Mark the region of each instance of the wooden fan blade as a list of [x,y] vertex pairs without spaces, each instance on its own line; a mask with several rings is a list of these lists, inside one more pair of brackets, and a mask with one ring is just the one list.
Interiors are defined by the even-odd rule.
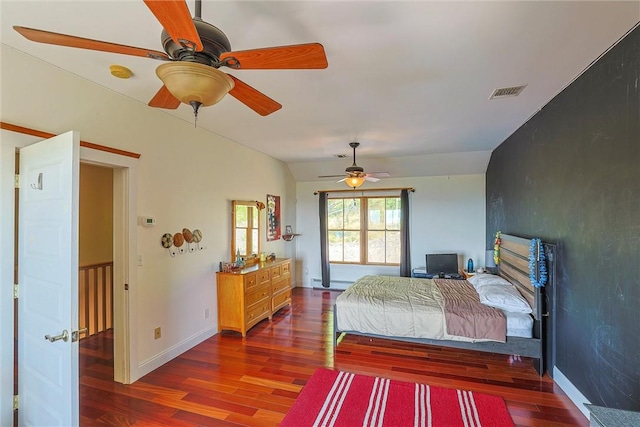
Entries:
[[171,94],[164,84],[148,104],[149,106],[158,108],[171,109],[175,109],[179,106],[181,102]]
[[377,182],[381,179],[373,177],[368,175],[367,175],[363,178],[366,180],[372,182]]
[[348,178],[349,177],[346,177],[340,180],[336,181],[336,183],[338,183],[346,181]]
[[175,42],[199,51],[203,51],[203,46],[186,3],[185,0],[143,0],[162,26]]
[[229,75],[235,82],[235,87],[228,93],[232,96],[259,114],[265,116],[274,112],[282,108],[282,105],[245,83],[233,76]]
[[322,69],[327,68],[328,64],[323,46],[318,43],[311,43],[309,44],[303,44],[286,46],[265,48],[233,52],[225,52],[220,57],[221,61],[229,60],[226,65],[233,68],[244,69]]
[[386,178],[392,176],[387,172],[371,172],[366,174],[367,176],[379,178]]
[[19,26],[14,26],[13,29],[29,40],[36,42],[55,45],[93,50],[130,55],[162,60],[171,60],[165,53],[157,51],[95,40],[73,36]]

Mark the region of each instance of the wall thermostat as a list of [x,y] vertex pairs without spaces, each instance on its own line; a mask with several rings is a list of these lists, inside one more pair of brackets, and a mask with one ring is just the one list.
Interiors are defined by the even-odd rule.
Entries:
[[138,218],[138,224],[144,226],[154,226],[156,225],[156,221],[155,217],[146,216],[142,216]]

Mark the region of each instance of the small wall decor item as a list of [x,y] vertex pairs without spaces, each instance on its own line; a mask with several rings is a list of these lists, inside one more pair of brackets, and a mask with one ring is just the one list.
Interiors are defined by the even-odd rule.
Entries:
[[173,235],[173,243],[174,245],[177,249],[180,254],[184,254],[184,248],[182,248],[182,247],[184,243],[184,236],[179,232]]
[[182,230],[182,234],[186,243],[187,243],[187,251],[192,252],[196,249],[190,245],[194,242],[192,232],[187,228],[183,228]]
[[[529,263],[528,265],[529,269],[529,275],[532,285],[537,288],[544,287],[547,281],[546,256],[544,252],[544,248],[541,243],[541,239],[534,239],[536,238],[530,240]],[[536,273],[538,270],[539,278]]]
[[202,240],[202,232],[198,229],[196,229],[192,231],[193,236],[193,240],[196,244],[198,250],[202,250],[203,248],[200,244],[200,243]]
[[[187,228],[183,228],[182,231],[174,234],[166,233],[162,236],[161,243],[162,247],[168,249],[170,256],[175,258],[176,252],[183,254],[185,253],[185,248],[182,247],[186,241],[186,249],[189,252],[196,252],[196,248],[199,252],[205,248],[199,244],[202,240],[202,232],[198,229],[192,231]],[[175,246],[174,250],[170,249]]]
[[173,258],[175,256],[175,252],[170,249],[173,245],[173,237],[170,233],[166,233],[162,236],[161,241],[161,243],[162,247],[168,249],[169,253]]
[[280,220],[280,196],[271,195],[267,194],[267,241],[279,240],[281,235]]
[[286,242],[292,241],[295,237],[301,235],[299,234],[293,233],[291,225],[286,225],[285,230],[285,234],[282,235],[283,240],[288,241]]

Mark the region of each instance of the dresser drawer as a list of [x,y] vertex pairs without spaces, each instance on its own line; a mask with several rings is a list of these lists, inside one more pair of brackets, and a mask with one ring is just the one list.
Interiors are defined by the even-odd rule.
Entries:
[[288,275],[290,275],[290,263],[288,262],[286,262],[281,265],[281,273],[283,276]]
[[271,308],[269,299],[266,299],[251,307],[247,309],[246,315],[246,319],[247,329],[255,323],[265,318],[270,317]]
[[261,284],[269,281],[271,276],[270,275],[270,270],[268,269],[262,269],[258,271],[258,280]]
[[268,284],[265,286],[256,287],[250,291],[246,293],[245,300],[245,307],[249,308],[259,301],[269,297],[269,289]]
[[247,291],[256,286],[260,283],[258,281],[258,277],[257,273],[249,273],[251,274],[246,274],[244,277],[244,286]]
[[274,295],[272,299],[272,311],[275,312],[286,305],[291,303],[291,290],[290,288],[277,295]]
[[273,280],[279,278],[281,275],[281,266],[279,265],[271,268],[270,273],[271,271],[271,279]]
[[290,277],[283,277],[276,280],[272,280],[272,287],[271,285],[272,294],[274,295],[288,288],[290,289]]

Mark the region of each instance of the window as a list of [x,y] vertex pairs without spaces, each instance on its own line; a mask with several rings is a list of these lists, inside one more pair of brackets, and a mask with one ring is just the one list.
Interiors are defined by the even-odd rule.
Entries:
[[327,238],[329,249],[329,261],[335,263],[373,264],[396,265],[400,264],[400,223],[401,209],[399,197],[361,197],[357,198],[334,198],[328,199],[328,233]]

